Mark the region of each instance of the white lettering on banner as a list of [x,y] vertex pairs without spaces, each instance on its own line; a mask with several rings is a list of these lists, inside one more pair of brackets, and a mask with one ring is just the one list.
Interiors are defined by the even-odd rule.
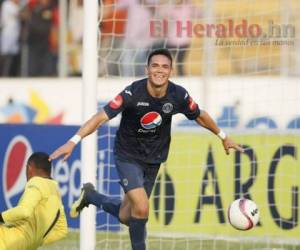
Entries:
[[64,196],[66,195],[68,191],[68,187],[62,184],[66,183],[69,181],[69,169],[68,164],[65,160],[65,162],[61,161],[58,161],[55,166],[53,172],[53,177],[58,183],[63,185],[60,185],[59,184],[61,195]]
[[58,161],[55,166],[54,169],[53,173],[53,177],[59,184],[60,191],[62,197],[66,195],[67,195],[68,199],[67,203],[69,208],[70,208],[72,204],[75,200],[80,195],[81,189],[80,182],[79,180],[76,186],[75,178],[78,170],[80,172],[81,163],[80,160],[75,160],[69,168],[69,166],[67,162]]
[[76,160],[72,163],[70,171],[69,190],[68,204],[70,208],[72,204],[73,204],[76,198],[79,197],[81,190],[81,186],[80,182],[79,182],[76,187],[76,183],[75,178],[77,171],[80,172],[81,166],[81,162],[80,160]]

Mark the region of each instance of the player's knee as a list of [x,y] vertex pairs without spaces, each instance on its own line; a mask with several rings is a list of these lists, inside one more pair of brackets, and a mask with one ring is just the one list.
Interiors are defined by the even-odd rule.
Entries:
[[136,204],[133,206],[132,215],[133,217],[142,218],[148,218],[149,212],[149,203],[147,202],[143,202]]
[[122,202],[120,207],[119,214],[119,218],[120,222],[126,225],[129,220],[131,216],[131,205],[128,199],[129,198],[125,198]]

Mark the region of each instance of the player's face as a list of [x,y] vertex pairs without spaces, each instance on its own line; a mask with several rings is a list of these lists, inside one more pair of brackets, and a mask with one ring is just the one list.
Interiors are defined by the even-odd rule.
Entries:
[[146,69],[147,74],[149,79],[149,82],[156,87],[161,87],[167,84],[168,84],[168,80],[170,76],[172,69],[171,62],[166,56],[162,55],[154,55],[151,59],[149,64]]

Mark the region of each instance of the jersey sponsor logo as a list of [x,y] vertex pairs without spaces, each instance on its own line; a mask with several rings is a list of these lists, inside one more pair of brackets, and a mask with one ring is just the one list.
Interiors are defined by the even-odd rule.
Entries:
[[162,111],[167,114],[171,112],[172,112],[173,109],[173,105],[170,103],[165,103],[162,108]]
[[10,142],[4,155],[4,162],[2,178],[2,183],[5,201],[8,208],[10,208],[16,205],[23,191],[26,184],[26,166],[27,160],[32,153],[32,148],[29,142],[25,137],[21,135],[16,135]]
[[194,111],[197,107],[198,106],[196,102],[191,98],[193,97],[189,97],[189,109],[192,111]]
[[137,132],[146,134],[151,133],[155,133],[156,131],[155,127],[154,129],[141,129],[141,128],[137,130],[139,131]]
[[117,109],[120,108],[123,103],[123,97],[120,95],[117,96],[112,100],[109,102],[109,106],[113,109]]
[[151,105],[147,102],[139,102],[138,101],[137,106],[148,106]]
[[156,112],[152,111],[147,113],[141,118],[140,123],[143,128],[149,130],[149,129],[153,129],[159,126],[160,126],[161,122],[162,122],[162,118],[160,114]]

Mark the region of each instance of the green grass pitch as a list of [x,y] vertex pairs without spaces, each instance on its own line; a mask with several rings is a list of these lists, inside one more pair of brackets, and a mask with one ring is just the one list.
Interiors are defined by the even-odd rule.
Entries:
[[[270,244],[255,242],[244,242],[234,241],[234,242],[218,240],[193,239],[185,238],[162,238],[148,237],[148,250],[219,250],[288,250],[300,250],[300,246],[290,245],[275,244],[269,243]],[[129,238],[126,234],[108,233],[97,233],[97,240],[96,249],[107,250],[131,250]],[[54,244],[40,248],[40,249],[51,250],[75,250],[79,249],[79,231],[73,231],[69,233],[67,238]]]

